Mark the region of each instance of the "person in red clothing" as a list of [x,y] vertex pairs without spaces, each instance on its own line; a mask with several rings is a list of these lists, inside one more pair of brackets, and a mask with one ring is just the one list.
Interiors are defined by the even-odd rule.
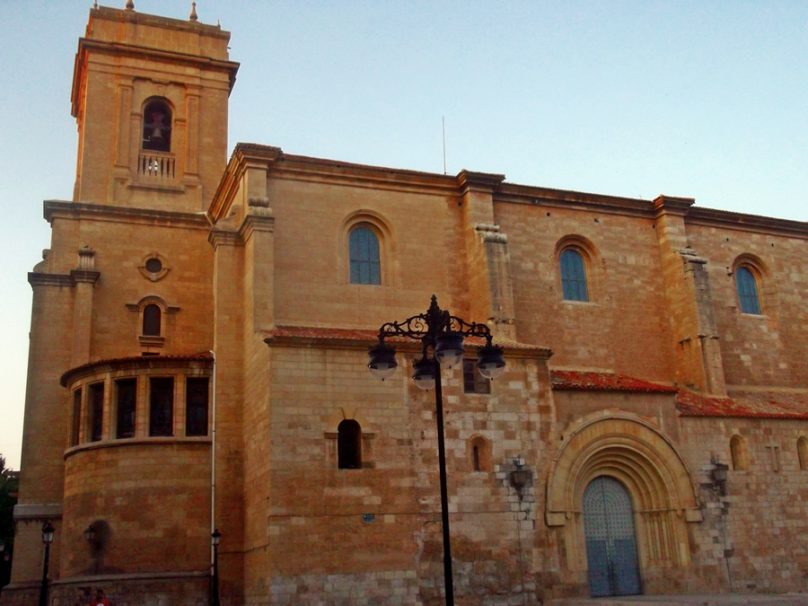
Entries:
[[105,593],[102,589],[98,589],[95,597],[91,602],[90,606],[110,606],[110,601],[106,598]]

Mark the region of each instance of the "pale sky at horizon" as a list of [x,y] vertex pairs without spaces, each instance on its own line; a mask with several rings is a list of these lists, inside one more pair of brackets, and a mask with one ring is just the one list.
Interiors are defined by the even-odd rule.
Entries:
[[[455,174],[462,169],[505,174],[509,182],[648,199],[661,194],[695,197],[697,206],[808,221],[808,1],[668,1],[492,2],[292,1],[197,0],[199,19],[231,31],[231,59],[242,63],[230,101],[230,151],[237,141],[279,146],[288,153],[415,170],[443,173],[441,117],[445,116],[448,173]],[[2,346],[4,397],[0,411],[0,450],[12,468],[19,468],[31,293],[26,277],[49,244],[49,227],[42,217],[43,199],[72,199],[77,139],[69,102],[74,55],[93,1],[0,0],[5,24],[2,78],[3,127],[1,201],[9,230],[4,235],[0,306],[7,325]],[[190,0],[134,0],[138,11],[185,19],[190,11]],[[100,3],[122,8],[125,0]]]

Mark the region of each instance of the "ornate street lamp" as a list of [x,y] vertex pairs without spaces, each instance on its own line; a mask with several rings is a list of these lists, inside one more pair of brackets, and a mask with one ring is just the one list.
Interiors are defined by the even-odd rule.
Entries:
[[477,369],[486,378],[493,379],[501,375],[505,368],[502,348],[493,344],[490,329],[484,324],[470,323],[439,308],[434,294],[427,312],[399,322],[384,323],[379,329],[378,343],[369,350],[369,368],[372,373],[383,380],[392,375],[397,366],[394,347],[385,343],[386,337],[402,337],[422,341],[422,356],[413,363],[413,379],[417,387],[425,390],[434,388],[436,410],[444,560],[445,596],[447,605],[453,606],[454,602],[447,485],[441,376],[441,368],[451,368],[463,359],[463,338],[470,336],[485,338],[486,342],[478,351]]
[[43,570],[39,598],[39,606],[47,606],[48,600],[48,575],[50,551],[50,547],[54,539],[55,529],[48,520],[43,526],[41,531],[42,541],[45,546],[43,565]]
[[211,583],[211,598],[210,602],[212,606],[220,606],[219,587],[218,558],[218,548],[221,538],[221,532],[216,528],[212,534],[211,532],[211,542],[213,549],[213,561]]

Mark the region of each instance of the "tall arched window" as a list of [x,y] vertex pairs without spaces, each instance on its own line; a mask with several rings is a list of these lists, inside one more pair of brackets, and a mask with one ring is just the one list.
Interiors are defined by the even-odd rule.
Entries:
[[144,108],[143,115],[142,149],[147,150],[169,152],[171,147],[172,113],[169,105],[165,99],[157,98],[149,101]]
[[748,458],[747,447],[745,439],[739,435],[733,435],[730,441],[730,447],[732,464],[733,470],[744,470],[748,469]]
[[756,278],[750,269],[745,266],[739,266],[735,272],[735,279],[738,298],[741,312],[751,314],[760,315],[761,311]]
[[561,253],[559,258],[562,287],[564,300],[575,301],[588,301],[589,298],[586,279],[585,262],[582,254],[574,248],[566,248]]
[[357,469],[361,468],[361,428],[358,422],[352,419],[344,419],[338,426],[338,469]]
[[349,237],[350,282],[354,284],[367,284],[376,285],[381,284],[379,241],[377,235],[368,225],[360,224],[351,230]]
[[148,304],[143,309],[143,323],[142,332],[143,336],[161,336],[161,310],[159,306],[155,304]]

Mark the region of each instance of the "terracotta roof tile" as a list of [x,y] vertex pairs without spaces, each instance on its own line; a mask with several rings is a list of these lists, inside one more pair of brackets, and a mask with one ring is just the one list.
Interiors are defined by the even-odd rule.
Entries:
[[655,383],[619,374],[584,371],[560,370],[552,370],[551,375],[553,390],[611,391],[621,391],[651,393],[651,392],[676,393],[678,389],[672,386]]
[[802,393],[740,392],[733,393],[733,397],[719,398],[700,395],[690,391],[680,390],[676,398],[676,407],[683,416],[760,418],[775,419],[808,419],[808,394]]

